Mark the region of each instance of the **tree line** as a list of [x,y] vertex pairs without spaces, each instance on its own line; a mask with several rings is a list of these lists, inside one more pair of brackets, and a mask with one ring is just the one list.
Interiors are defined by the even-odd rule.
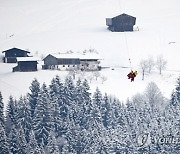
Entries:
[[142,75],[142,80],[144,80],[145,76],[145,74],[148,74],[146,73],[150,74],[154,68],[155,66],[159,72],[160,76],[162,73],[162,71],[166,69],[167,64],[167,60],[164,59],[163,55],[158,55],[160,56],[157,56],[156,62],[152,56],[149,56],[148,59],[142,59],[139,64],[139,67],[141,71]]
[[149,137],[180,137],[179,131],[180,129],[180,78],[178,78],[176,87],[172,93],[172,97],[169,101],[164,97],[155,83],[149,83],[149,84],[143,94],[138,94],[128,100],[124,104],[114,97],[104,94],[97,88],[93,94],[90,93],[90,88],[87,80],[77,80],[75,83],[71,77],[67,77],[63,83],[59,76],[55,76],[52,80],[50,85],[48,87],[44,82],[41,86],[37,79],[34,79],[29,87],[30,91],[26,96],[23,96],[17,100],[10,96],[6,110],[4,108],[3,99],[0,92],[0,153],[3,154],[97,154],[142,154],[146,153],[150,154],[169,153],[178,154],[180,149],[179,143],[152,142],[148,144],[138,136],[147,133]]

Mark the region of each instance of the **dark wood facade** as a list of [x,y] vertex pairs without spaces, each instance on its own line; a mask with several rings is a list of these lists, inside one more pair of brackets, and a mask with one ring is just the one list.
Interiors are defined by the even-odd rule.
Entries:
[[48,56],[43,59],[44,63],[45,66],[56,65],[58,65],[58,59],[55,57],[49,54]]
[[113,32],[120,32],[129,31],[133,31],[133,26],[134,26],[136,22],[136,18],[132,16],[125,14],[121,14],[121,15],[111,18],[106,18],[106,25],[107,25],[109,30]]
[[17,48],[14,48],[1,52],[6,54],[5,55],[3,62],[4,60],[4,63],[16,63],[17,61],[17,57],[28,57],[28,54],[31,52],[23,50]]
[[16,71],[22,72],[37,71],[37,61],[19,61],[17,62],[18,64],[19,65],[13,68],[13,72],[18,72]]
[[75,69],[84,70],[100,70],[99,64],[100,64],[99,58],[96,57],[91,55],[90,56],[86,56],[82,54],[49,54],[48,56],[44,58],[44,62],[43,69],[50,69],[67,70]]

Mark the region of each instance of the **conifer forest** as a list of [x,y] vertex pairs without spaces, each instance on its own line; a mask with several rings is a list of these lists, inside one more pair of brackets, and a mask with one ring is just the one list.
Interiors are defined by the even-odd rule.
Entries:
[[41,85],[36,78],[31,83],[29,93],[25,96],[21,96],[18,100],[10,96],[6,109],[0,92],[0,154],[180,154],[180,77],[178,78],[170,100],[165,98],[157,86],[154,82],[149,83],[145,91],[141,94],[137,94],[131,98],[127,99],[127,102],[122,102],[116,98],[107,94],[102,94],[98,88],[92,94],[87,80],[80,80],[74,81],[70,76],[63,80],[59,76],[55,76],[48,86],[45,82]]

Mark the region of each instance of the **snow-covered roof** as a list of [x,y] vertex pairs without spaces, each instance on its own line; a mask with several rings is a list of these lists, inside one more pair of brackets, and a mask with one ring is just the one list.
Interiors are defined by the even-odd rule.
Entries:
[[20,61],[39,61],[41,59],[37,57],[17,57],[17,61],[19,62]]
[[2,52],[2,53],[7,52],[13,52],[11,51],[16,50],[29,53],[31,52],[17,48],[13,48],[3,51]]
[[87,53],[85,54],[81,54],[83,55],[79,58],[82,59],[101,59],[99,55],[100,54],[92,53]]
[[70,53],[52,53],[54,54],[49,54],[52,55],[54,57],[59,59],[60,58],[64,58],[67,59],[65,58],[70,59],[75,59],[80,58],[76,55],[78,54]]
[[58,59],[62,58],[69,59],[100,59],[99,55],[95,53],[88,53],[84,54],[76,53],[61,53],[57,54],[49,54],[52,55],[54,57],[58,58]]

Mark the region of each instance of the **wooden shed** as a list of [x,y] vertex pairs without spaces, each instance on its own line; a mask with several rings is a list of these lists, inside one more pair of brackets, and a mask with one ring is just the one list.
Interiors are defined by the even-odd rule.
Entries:
[[132,16],[126,14],[122,14],[115,17],[111,18],[106,18],[106,25],[107,25],[109,30],[113,32],[120,32],[129,31],[133,31],[133,26],[134,26],[136,22],[136,18]]
[[3,53],[5,53],[5,56],[3,61],[5,62],[3,63],[16,63],[17,61],[17,57],[28,57],[28,54],[31,52],[20,49],[16,48],[11,48],[13,49],[9,49],[2,52]]
[[37,71],[37,63],[38,59],[33,57],[23,57],[21,58],[17,58],[17,63],[18,65],[17,66],[13,68],[13,72],[18,72],[16,71],[23,72]]

